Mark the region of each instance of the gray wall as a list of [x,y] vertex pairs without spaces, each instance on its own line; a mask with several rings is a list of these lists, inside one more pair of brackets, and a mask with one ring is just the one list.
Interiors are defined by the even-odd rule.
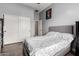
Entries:
[[[74,25],[75,23],[75,21],[79,21],[79,4],[77,3],[55,3],[53,4],[44,10],[40,13],[40,17],[43,21],[43,34],[48,32],[48,28],[51,26],[57,26],[70,25]],[[48,20],[47,21],[45,16],[47,15],[45,14],[47,9],[50,9],[48,8],[52,8],[52,18]]]

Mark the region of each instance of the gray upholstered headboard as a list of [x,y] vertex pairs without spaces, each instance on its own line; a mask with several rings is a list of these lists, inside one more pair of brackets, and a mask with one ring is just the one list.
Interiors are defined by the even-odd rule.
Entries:
[[65,33],[69,33],[73,34],[73,25],[67,25],[65,26],[53,26],[49,27],[49,31],[53,31]]

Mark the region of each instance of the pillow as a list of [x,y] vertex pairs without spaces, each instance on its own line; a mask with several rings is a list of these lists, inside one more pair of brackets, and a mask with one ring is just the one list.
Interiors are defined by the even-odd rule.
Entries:
[[63,40],[64,39],[70,41],[74,40],[73,39],[73,35],[68,33],[62,33]]
[[53,32],[49,32],[45,35],[48,36],[58,34],[60,32],[56,32],[52,31]]

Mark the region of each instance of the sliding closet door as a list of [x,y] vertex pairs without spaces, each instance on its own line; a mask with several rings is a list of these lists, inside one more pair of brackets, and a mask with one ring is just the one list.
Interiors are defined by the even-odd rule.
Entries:
[[24,17],[20,16],[19,19],[19,38],[22,42],[25,38],[26,39],[31,36],[31,22],[30,18],[26,17]]
[[7,44],[14,43],[18,41],[18,17],[17,16],[9,15],[5,14],[4,25],[4,44]]

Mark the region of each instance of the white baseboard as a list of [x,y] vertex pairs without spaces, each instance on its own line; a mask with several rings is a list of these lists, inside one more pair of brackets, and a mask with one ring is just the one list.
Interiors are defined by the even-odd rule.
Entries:
[[15,41],[13,42],[4,42],[4,45],[12,44],[20,42],[24,42],[22,41]]

